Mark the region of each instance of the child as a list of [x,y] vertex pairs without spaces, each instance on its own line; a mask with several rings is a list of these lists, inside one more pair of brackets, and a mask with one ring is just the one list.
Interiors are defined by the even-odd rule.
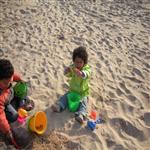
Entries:
[[[72,91],[77,93],[80,94],[81,98],[79,107],[77,112],[75,112],[75,118],[78,122],[82,124],[84,120],[87,115],[87,109],[89,90],[89,83],[90,75],[91,71],[89,66],[87,63],[88,59],[88,55],[85,47],[77,47],[73,52],[72,61],[73,59],[73,64],[66,68],[64,72],[64,73],[66,76],[71,78],[69,85],[70,87],[69,92]],[[66,108],[68,104],[67,100],[67,96],[68,92],[62,96],[56,104],[52,105],[52,110],[55,112],[60,112]]]
[[[15,73],[14,74],[14,69],[10,61],[5,59],[0,59],[0,132],[4,134],[6,138],[10,143],[15,145],[15,140],[13,136],[12,130],[10,126],[10,123],[16,121],[18,116],[17,110],[18,110],[19,106],[20,108],[19,103],[23,100],[19,100],[16,96],[15,98],[14,92],[12,87],[12,83],[13,81],[17,82],[22,81],[21,77]],[[34,105],[33,101],[27,99],[24,101],[26,101],[23,107],[25,108],[23,109],[29,110],[33,109]]]

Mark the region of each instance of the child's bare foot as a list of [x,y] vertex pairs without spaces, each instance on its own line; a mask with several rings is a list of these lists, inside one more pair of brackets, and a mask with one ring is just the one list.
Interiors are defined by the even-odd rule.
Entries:
[[79,122],[81,124],[85,123],[84,122],[84,120],[82,115],[77,115],[79,116],[75,116],[75,120]]
[[60,106],[57,104],[53,104],[51,107],[52,111],[55,112],[60,112]]

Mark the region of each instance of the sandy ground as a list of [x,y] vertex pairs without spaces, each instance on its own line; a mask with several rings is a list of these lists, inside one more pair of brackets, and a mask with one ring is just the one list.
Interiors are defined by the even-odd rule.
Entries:
[[[72,149],[77,150],[148,150],[150,146],[150,47],[150,2],[147,0],[98,0],[94,2],[89,0],[9,0],[0,0],[0,58],[6,58],[11,60],[15,67],[16,71],[20,73],[26,81],[30,82],[31,85],[29,94],[36,104],[35,112],[41,110],[46,111],[48,120],[48,128],[45,135],[36,137],[33,143],[32,150],[68,150]],[[71,63],[71,57],[73,49],[81,45],[85,46],[88,50],[89,58],[89,63],[92,68],[90,104],[89,111],[94,109],[106,119],[106,123],[99,125],[97,129],[92,132],[86,128],[86,123],[82,126],[77,123],[74,118],[74,114],[67,110],[59,114],[53,113],[50,108],[53,103],[57,101],[60,96],[66,92],[68,88],[67,79],[63,74],[64,67]],[[0,149],[8,149],[2,141],[0,141]]]

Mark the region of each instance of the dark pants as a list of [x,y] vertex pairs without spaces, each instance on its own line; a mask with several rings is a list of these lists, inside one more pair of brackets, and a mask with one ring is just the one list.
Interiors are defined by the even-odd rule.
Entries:
[[5,111],[6,117],[9,123],[11,123],[17,120],[18,116],[18,112],[17,112],[19,108],[20,103],[20,99],[16,97],[14,97],[12,101],[11,99],[11,102],[5,106]]

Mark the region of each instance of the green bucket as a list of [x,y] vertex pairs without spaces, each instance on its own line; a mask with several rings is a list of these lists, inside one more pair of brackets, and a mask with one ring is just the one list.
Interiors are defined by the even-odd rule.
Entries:
[[68,101],[68,109],[72,112],[78,111],[77,110],[79,107],[81,96],[77,93],[73,92],[69,92],[67,95]]
[[23,82],[19,82],[14,86],[14,90],[15,96],[19,97],[20,99],[24,99],[27,95],[27,86],[28,88],[27,83]]

